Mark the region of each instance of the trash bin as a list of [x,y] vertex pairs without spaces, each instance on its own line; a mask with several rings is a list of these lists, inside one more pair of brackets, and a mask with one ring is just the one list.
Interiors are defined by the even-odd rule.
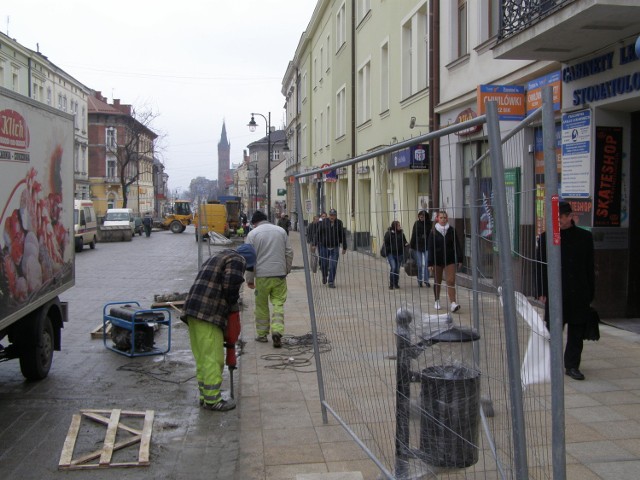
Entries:
[[481,338],[475,331],[452,327],[428,339],[440,349],[446,351],[446,355],[439,355],[432,358],[447,358],[450,363],[446,365],[438,365],[425,368],[421,373],[421,401],[422,413],[420,421],[420,450],[426,462],[434,466],[451,468],[455,467],[462,468],[471,466],[478,461],[478,438],[480,395],[480,375],[478,367],[474,364],[473,357],[472,342]]

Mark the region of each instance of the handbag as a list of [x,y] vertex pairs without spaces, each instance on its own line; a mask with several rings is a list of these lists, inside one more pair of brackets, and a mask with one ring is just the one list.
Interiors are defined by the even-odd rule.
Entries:
[[408,276],[413,277],[417,276],[418,272],[418,267],[417,263],[415,259],[411,254],[410,252],[404,264],[404,268],[405,272]]
[[593,307],[589,307],[589,312],[584,333],[584,340],[595,341],[599,341],[600,337],[599,327],[600,319],[598,312]]
[[381,257],[386,258],[387,256],[386,246],[383,242],[383,244],[380,249],[380,253],[379,251]]

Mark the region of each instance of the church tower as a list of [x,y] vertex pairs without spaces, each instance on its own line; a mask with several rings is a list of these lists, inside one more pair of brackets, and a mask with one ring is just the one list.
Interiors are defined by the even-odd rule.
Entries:
[[221,136],[218,146],[218,189],[219,195],[228,195],[229,187],[233,182],[230,170],[230,144],[227,137],[226,126],[225,122],[223,121]]

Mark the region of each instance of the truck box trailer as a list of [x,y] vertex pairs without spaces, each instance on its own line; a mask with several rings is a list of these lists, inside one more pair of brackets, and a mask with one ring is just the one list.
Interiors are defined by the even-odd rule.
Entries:
[[67,318],[67,305],[59,300],[59,295],[74,285],[74,195],[73,174],[74,121],[72,116],[8,90],[0,87],[0,227],[2,231],[0,238],[0,361],[18,357],[23,375],[29,379],[41,379],[47,376],[52,363],[53,351],[61,349],[61,330]]

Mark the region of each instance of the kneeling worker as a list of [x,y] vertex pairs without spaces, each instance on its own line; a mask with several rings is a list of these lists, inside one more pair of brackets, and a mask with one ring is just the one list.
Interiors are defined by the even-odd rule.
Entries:
[[189,291],[184,307],[183,321],[188,324],[191,347],[196,363],[196,374],[199,390],[199,400],[202,407],[208,410],[219,411],[228,411],[236,407],[234,399],[223,399],[221,394],[222,374],[224,366],[224,335],[227,322],[233,317],[233,321],[239,321],[239,301],[240,288],[244,280],[245,269],[253,269],[256,259],[255,249],[251,245],[242,244],[236,250],[226,249],[219,252],[205,261]]

